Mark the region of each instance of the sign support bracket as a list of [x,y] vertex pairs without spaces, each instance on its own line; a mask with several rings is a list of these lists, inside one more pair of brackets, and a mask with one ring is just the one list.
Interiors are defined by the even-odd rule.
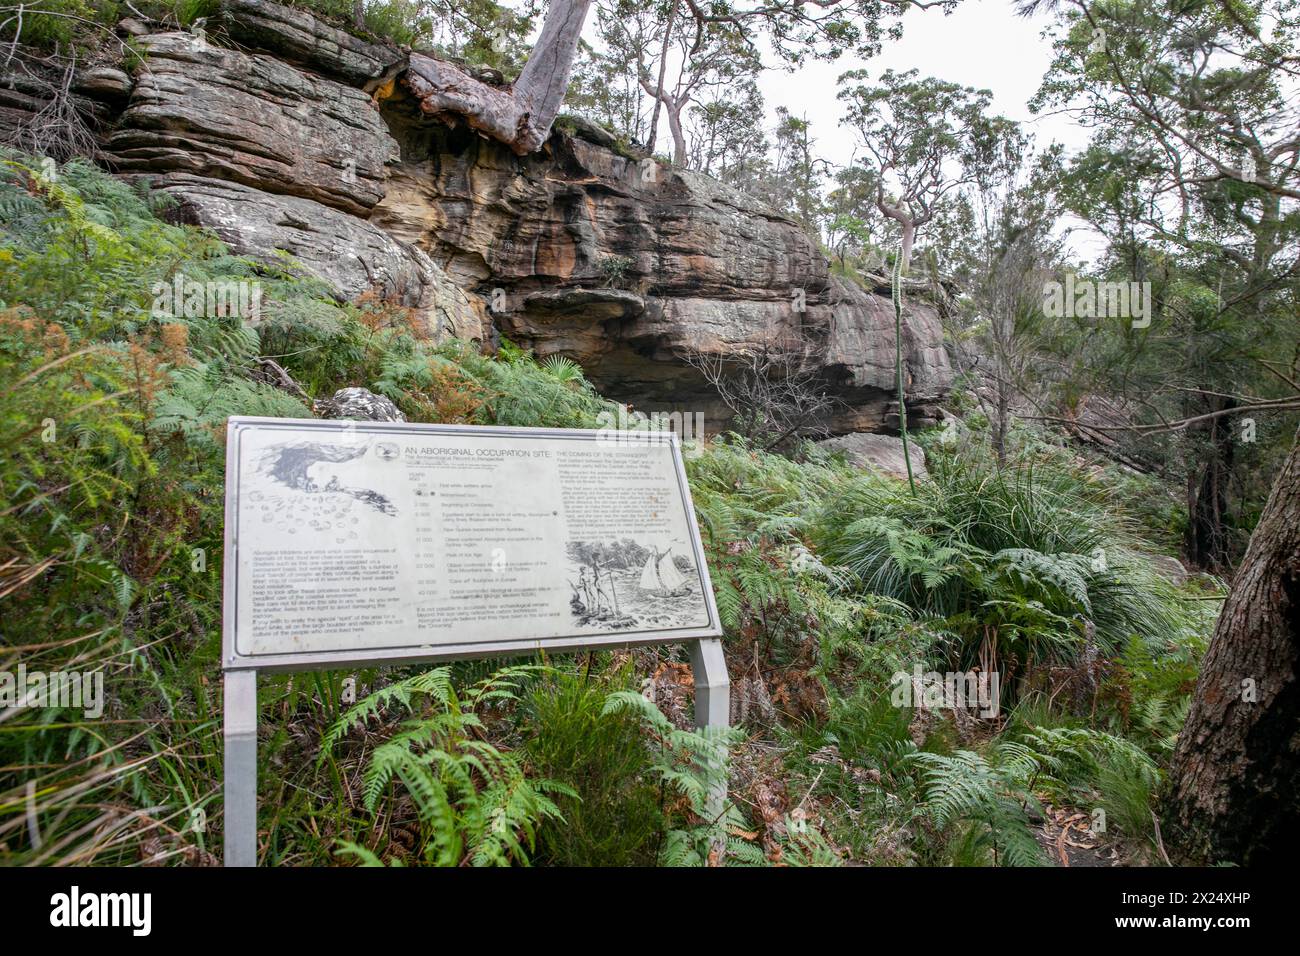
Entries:
[[[224,862],[226,867],[255,867],[257,862],[257,672],[254,668],[224,671]],[[720,638],[704,638],[689,642],[695,691],[695,724],[698,729],[712,728],[724,732],[729,726],[730,683]],[[723,780],[710,796],[710,810],[719,815],[725,803],[727,784]]]
[[730,683],[720,638],[702,638],[691,643],[691,662],[695,691],[695,724],[697,729],[712,728],[726,729],[729,725],[729,705]]

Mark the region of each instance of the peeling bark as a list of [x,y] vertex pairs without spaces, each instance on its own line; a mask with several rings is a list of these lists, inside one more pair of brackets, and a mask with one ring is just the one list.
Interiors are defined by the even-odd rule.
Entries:
[[1170,770],[1170,790],[1166,807],[1180,851],[1191,861],[1247,864],[1289,860],[1300,838],[1300,806],[1295,798],[1300,785],[1300,568],[1300,435],[1277,480],[1221,613],[1203,664],[1189,715],[1177,743]]
[[541,33],[518,79],[506,90],[475,79],[456,65],[414,52],[404,81],[420,101],[422,112],[451,122],[458,118],[511,148],[516,154],[525,155],[538,149],[546,140],[563,101],[567,88],[581,32],[591,0],[553,0]]

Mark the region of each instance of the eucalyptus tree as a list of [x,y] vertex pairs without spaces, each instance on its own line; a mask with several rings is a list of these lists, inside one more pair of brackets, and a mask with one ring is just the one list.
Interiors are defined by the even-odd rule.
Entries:
[[907,273],[917,233],[933,220],[942,201],[951,193],[974,182],[982,166],[998,152],[1010,128],[1006,120],[987,114],[992,94],[929,77],[922,78],[916,70],[901,72],[886,70],[876,84],[869,83],[865,69],[842,74],[839,96],[847,108],[843,123],[857,130],[862,151],[858,163],[871,183],[877,210],[897,223],[901,232],[902,269]]
[[824,232],[828,247],[833,251],[841,267],[864,271],[882,277],[887,273],[884,250],[898,245],[897,224],[882,215],[875,203],[875,181],[868,171],[854,161],[835,172],[832,186],[826,195]]
[[696,104],[692,123],[687,127],[688,145],[687,165],[746,192],[755,192],[754,185],[767,173],[769,140],[763,127],[764,105],[761,94],[753,77],[746,77],[733,84],[716,90]]
[[1057,278],[1063,258],[1063,241],[1058,231],[1060,207],[1053,188],[1059,173],[1059,149],[1052,147],[1033,157],[1029,137],[1013,124],[1001,135],[1002,149],[975,172],[973,181],[943,212],[939,224],[953,224],[947,241],[939,244],[945,277],[954,280],[964,294],[945,313],[954,359],[959,368],[988,384],[974,391],[991,424],[991,443],[999,466],[1006,460],[1008,434],[1012,416],[1027,407],[1040,410],[1056,376],[1050,353],[1059,333],[1044,308],[1044,289]]
[[[427,114],[461,117],[473,127],[524,155],[543,144],[564,99],[592,0],[550,0],[542,29],[519,75],[507,89],[481,81],[456,64],[421,53],[412,53],[407,81]],[[733,37],[749,58],[758,58],[765,41],[783,62],[798,63],[808,58],[833,60],[847,51],[866,56],[878,51],[884,37],[901,35],[901,16],[907,9],[955,9],[957,0],[682,0],[666,0],[674,9],[673,20],[682,19],[684,36]],[[659,64],[667,64],[667,47],[676,28],[661,35]],[[652,95],[664,105],[665,83],[659,80]]]
[[767,197],[774,206],[787,212],[813,231],[817,231],[825,212],[823,189],[831,170],[830,162],[819,155],[809,121],[804,117],[796,116],[783,106],[777,109],[777,123],[772,133],[771,164]]
[[685,166],[689,154],[684,115],[693,104],[750,80],[762,67],[758,55],[735,25],[686,19],[679,24],[678,11],[683,0],[606,0],[598,9],[597,16],[601,38],[614,62],[624,63],[653,104],[646,141],[647,149],[654,152],[661,110],[666,119],[673,144],[673,163]]
[[579,114],[603,126],[630,144],[640,144],[648,126],[648,116],[644,94],[639,84],[623,63],[583,40],[580,45],[579,54],[565,99],[565,110]]
[[1300,450],[1299,433],[1293,449],[1283,465],[1226,600],[1202,665],[1189,713],[1177,741],[1171,763],[1165,809],[1177,850],[1187,861],[1246,864],[1288,862],[1300,833],[1300,803],[1295,798],[1300,779]]

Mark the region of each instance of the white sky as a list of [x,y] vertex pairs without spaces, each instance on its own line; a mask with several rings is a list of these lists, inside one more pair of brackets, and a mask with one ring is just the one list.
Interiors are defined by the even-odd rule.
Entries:
[[[948,17],[938,10],[911,10],[905,15],[902,40],[884,40],[881,55],[866,61],[845,57],[833,62],[810,62],[793,73],[777,70],[766,71],[758,82],[769,109],[769,126],[774,124],[778,105],[811,122],[819,154],[838,166],[846,165],[854,155],[855,133],[839,124],[844,108],[836,96],[838,75],[851,69],[866,68],[873,80],[890,67],[897,71],[916,69],[923,75],[992,92],[992,110],[1022,123],[1034,138],[1036,150],[1060,141],[1071,155],[1085,147],[1090,134],[1066,114],[1033,116],[1028,107],[1052,61],[1052,43],[1042,32],[1053,21],[1051,16],[1019,17],[1011,0],[963,0]],[[1067,246],[1076,258],[1088,259],[1102,254],[1104,239],[1078,221],[1071,221]]]
[[[874,81],[887,67],[897,70],[917,69],[922,74],[992,92],[992,110],[1024,124],[1039,149],[1054,141],[1062,143],[1071,154],[1083,148],[1089,135],[1067,115],[1032,116],[1026,105],[1036,92],[1051,62],[1051,40],[1041,34],[1054,18],[1041,14],[1030,19],[1015,15],[1013,0],[961,0],[955,12],[946,16],[939,10],[910,10],[904,17],[904,35],[900,41],[883,40],[881,55],[865,61],[847,56],[833,62],[810,61],[794,72],[774,68],[763,73],[758,82],[766,102],[769,128],[775,124],[778,105],[811,122],[819,154],[837,166],[847,165],[854,155],[855,133],[839,124],[844,111],[836,95],[840,73],[865,67]],[[1076,257],[1086,259],[1102,251],[1102,238],[1088,231],[1074,232],[1081,224],[1071,223],[1070,249]],[[595,42],[595,10],[588,19],[585,38]]]
[[993,111],[1023,122],[1041,146],[1056,139],[1072,152],[1086,144],[1087,133],[1065,116],[1033,117],[1026,106],[1037,90],[1051,60],[1051,42],[1040,34],[1050,19],[1040,16],[1030,19],[1016,16],[1011,0],[964,0],[949,17],[936,10],[908,12],[903,20],[904,34],[900,41],[885,40],[881,55],[866,61],[844,57],[835,62],[811,62],[792,74],[777,70],[765,72],[759,83],[775,122],[775,107],[782,106],[810,121],[823,155],[840,165],[847,163],[854,151],[854,133],[838,124],[844,110],[836,95],[839,74],[862,66],[874,79],[889,68],[899,71],[916,68],[923,75],[993,92]]

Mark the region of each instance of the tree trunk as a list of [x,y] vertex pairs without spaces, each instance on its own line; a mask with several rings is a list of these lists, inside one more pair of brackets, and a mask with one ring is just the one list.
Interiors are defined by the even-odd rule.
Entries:
[[1297,442],[1278,477],[1224,605],[1202,666],[1191,709],[1172,758],[1166,812],[1176,849],[1190,861],[1253,864],[1289,861],[1300,837],[1300,721],[1300,623],[1300,433]]
[[901,272],[905,276],[909,273],[912,250],[915,237],[916,227],[915,222],[908,220],[901,220],[902,234],[901,252],[902,260]]
[[662,100],[662,95],[666,92],[664,88],[667,65],[667,56],[674,22],[679,2],[675,0],[668,16],[661,48],[660,60],[656,88],[654,94],[654,105],[646,150],[649,155],[653,156],[657,137],[657,132]]
[[681,120],[681,114],[687,101],[683,100],[677,100],[669,107],[667,116],[670,130],[674,144],[674,150],[673,165],[680,167],[685,167],[687,160],[687,147]]
[[[1206,452],[1199,479],[1193,479],[1195,494],[1191,496],[1188,530],[1188,557],[1193,564],[1206,570],[1220,571],[1228,567],[1230,559],[1226,528],[1228,490],[1235,448],[1235,426],[1230,416],[1223,416],[1208,422]],[[1236,401],[1226,398],[1217,410],[1235,407]]]
[[422,112],[452,122],[461,117],[471,126],[509,146],[517,154],[524,155],[538,149],[546,140],[566,94],[581,31],[592,0],[553,0],[543,28],[525,66],[511,88],[503,89],[481,82],[454,65],[414,52],[404,81],[420,101]]
[[[1009,388],[1004,378],[997,383],[997,419],[994,425],[993,446],[997,463],[1000,468],[1006,465],[1006,439],[1008,431],[1010,401]],[[999,369],[1000,375],[1005,377],[1006,369]]]

